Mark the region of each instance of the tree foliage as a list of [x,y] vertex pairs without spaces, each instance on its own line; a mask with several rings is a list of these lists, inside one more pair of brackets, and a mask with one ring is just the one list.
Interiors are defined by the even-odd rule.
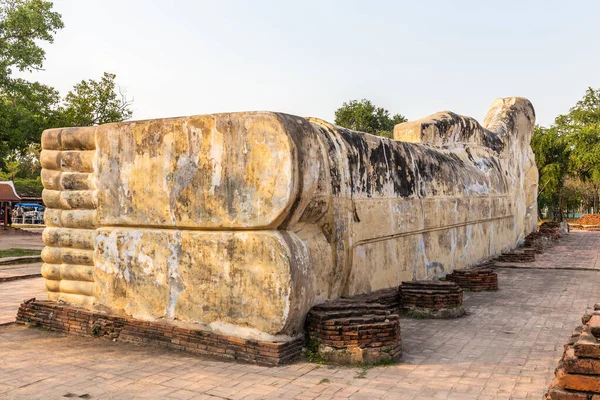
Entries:
[[122,121],[128,119],[132,116],[132,112],[130,108],[131,102],[127,98],[124,92],[119,89],[115,82],[116,75],[105,72],[101,80],[97,81],[91,79],[82,81],[74,86],[73,90],[69,92],[65,98],[64,105],[64,116],[69,126],[87,126]]
[[557,207],[561,211],[565,206],[572,205],[574,196],[579,196],[579,203],[585,206],[592,206],[598,213],[600,181],[600,89],[588,88],[583,97],[567,114],[560,115],[555,119],[555,123],[549,128],[536,127],[532,140],[532,148],[536,156],[536,161],[540,174],[539,204],[540,209],[546,206],[553,210]]
[[11,85],[0,89],[0,155],[4,159],[10,152],[21,152],[27,149],[30,143],[39,143],[42,131],[47,128],[57,126],[60,119],[60,97],[59,92],[50,87],[36,82],[27,82],[20,79],[12,81]]
[[552,210],[560,203],[560,194],[563,189],[565,180],[569,170],[570,145],[567,137],[561,136],[556,128],[544,128],[540,126],[536,126],[532,137],[531,144],[532,149],[536,157],[536,163],[539,173],[538,206],[539,211],[543,208],[548,207]]
[[37,83],[30,83],[20,79],[15,79],[11,76],[15,69],[21,71],[41,69],[45,58],[45,51],[39,46],[40,42],[52,42],[55,33],[64,26],[60,15],[52,10],[52,2],[37,0],[0,0],[0,160],[4,160],[11,151],[20,151],[27,147],[28,141],[39,141],[40,131],[50,124],[48,119],[52,118],[50,110],[58,105],[59,97],[58,92],[47,86]]
[[0,0],[0,82],[5,86],[15,67],[20,71],[41,69],[45,58],[45,52],[39,45],[39,41],[53,42],[54,36],[58,30],[64,27],[60,13],[52,11],[53,4],[49,1],[37,0]]
[[573,173],[578,177],[585,181],[596,184],[600,183],[600,89],[596,90],[588,88],[583,98],[572,108],[568,114],[559,116],[556,120],[556,128],[564,135],[568,136],[572,149],[570,160]]
[[359,100],[353,100],[343,103],[342,107],[335,111],[335,124],[350,129],[390,138],[393,136],[393,129],[395,125],[406,121],[407,119],[400,114],[396,114],[390,117],[390,112],[386,109],[380,107],[376,107],[372,102],[366,99]]
[[115,74],[105,73],[100,80],[86,80],[78,83],[62,101],[58,91],[51,87],[35,82],[28,82],[21,79],[13,80],[9,86],[0,91],[0,155],[4,160],[11,152],[25,153],[31,144],[39,144],[42,131],[48,128],[70,126],[88,126],[105,123],[122,121],[130,118],[132,114],[130,107],[131,103],[115,83]]
[[65,126],[87,126],[125,120],[132,116],[131,103],[120,88],[116,85],[114,74],[105,73],[100,80],[82,80],[63,99],[56,89],[38,82],[31,82],[11,76],[16,71],[32,71],[42,69],[46,53],[40,46],[41,42],[52,42],[57,31],[64,26],[60,14],[52,10],[53,5],[50,1],[36,0],[0,0],[0,175],[14,180],[16,186],[25,189],[30,193],[34,191],[41,192],[41,183],[39,179],[39,147],[42,131],[49,128]]

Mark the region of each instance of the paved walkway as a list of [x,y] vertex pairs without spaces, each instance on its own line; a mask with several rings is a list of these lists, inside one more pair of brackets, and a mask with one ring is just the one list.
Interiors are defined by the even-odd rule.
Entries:
[[42,250],[44,246],[42,239],[42,233],[43,229],[37,228],[29,230],[27,229],[16,229],[4,230],[0,228],[0,250],[15,248]]
[[[600,274],[596,271],[532,269],[498,269],[500,290],[496,292],[465,293],[466,316],[456,320],[401,320],[404,355],[396,365],[367,369],[324,366],[301,362],[282,367],[264,367],[217,360],[164,349],[113,342],[104,339],[74,337],[13,325],[0,328],[0,399],[59,399],[70,398],[115,399],[150,398],[163,399],[345,399],[540,399],[547,388],[571,331],[578,325],[582,314],[600,300]],[[41,278],[0,284],[0,300],[11,298],[17,302],[34,295],[35,285],[15,294],[13,289],[5,290],[5,285],[41,282]],[[600,244],[599,232],[587,244],[596,247]],[[578,253],[571,253],[569,259],[578,258]]]
[[[20,304],[24,300],[34,297],[41,299],[46,299],[46,290],[43,278],[32,278],[0,283],[0,324],[5,324],[14,321]],[[2,362],[2,352],[0,349],[0,366]],[[39,274],[39,266],[36,268]],[[0,341],[3,339],[0,333]]]
[[24,276],[41,273],[41,267],[43,263],[39,262],[35,263],[22,264],[6,265],[0,265],[0,278],[8,278]]
[[524,268],[555,269],[567,269],[590,270],[600,271],[600,232],[575,231],[563,237],[554,247],[548,249],[542,254],[536,254],[536,261],[529,263],[500,263],[496,262],[496,265],[501,266]]

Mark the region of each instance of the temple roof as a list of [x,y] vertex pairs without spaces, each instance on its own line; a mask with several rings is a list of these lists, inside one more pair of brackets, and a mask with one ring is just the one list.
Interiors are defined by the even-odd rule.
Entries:
[[20,201],[21,199],[17,193],[15,188],[13,182],[9,181],[0,181],[0,202],[11,202]]

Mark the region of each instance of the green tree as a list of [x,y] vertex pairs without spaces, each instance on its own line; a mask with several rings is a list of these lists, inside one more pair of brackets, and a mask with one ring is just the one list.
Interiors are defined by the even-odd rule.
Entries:
[[14,184],[18,194],[22,196],[35,197],[41,197],[43,186],[39,173],[41,168],[39,161],[39,156],[40,146],[36,144],[32,144],[26,151],[22,153],[12,152],[5,161],[5,168],[6,172],[0,171],[0,180],[11,180]]
[[17,160],[15,155],[13,153],[6,161],[6,169],[8,173],[9,180],[14,181],[15,178],[20,168],[20,162]]
[[583,98],[566,114],[556,117],[555,128],[561,136],[567,137],[570,145],[570,170],[573,175],[590,185],[594,190],[594,212],[598,212],[600,181],[600,89],[587,88]]
[[405,117],[400,114],[396,114],[390,117],[390,112],[383,108],[374,106],[368,99],[354,100],[343,103],[342,107],[335,111],[335,124],[350,129],[389,138],[393,137],[393,129],[395,125],[407,121]]
[[38,141],[42,130],[52,123],[47,119],[52,119],[54,115],[48,111],[58,105],[59,95],[53,88],[37,83],[30,83],[20,79],[15,79],[11,76],[14,70],[29,71],[41,69],[45,58],[45,51],[39,46],[40,42],[52,42],[56,32],[64,26],[60,15],[52,10],[52,2],[37,0],[0,0],[0,167],[4,166],[7,155],[11,152],[24,150],[30,141]]
[[21,188],[30,195],[41,193],[41,182],[39,178],[39,146],[42,131],[49,128],[65,126],[86,126],[110,122],[121,121],[132,117],[131,104],[115,82],[116,75],[107,73],[99,80],[85,80],[77,83],[63,100],[58,91],[51,87],[37,82],[31,82],[11,76],[16,71],[33,71],[42,69],[46,53],[39,45],[43,42],[52,43],[57,31],[64,26],[60,14],[52,10],[52,2],[40,0],[0,0],[0,177],[14,180],[17,189]]
[[20,79],[12,81],[11,85],[0,91],[0,156],[3,161],[10,152],[24,152],[31,143],[39,143],[42,130],[57,126],[61,120],[60,99],[59,93],[51,87],[36,82],[32,83]]
[[596,197],[597,190],[589,182],[585,182],[576,176],[569,176],[565,182],[565,190],[572,194],[567,193],[564,203],[568,210],[572,212],[582,212],[587,213],[594,205],[594,201]]
[[532,149],[536,157],[536,163],[539,173],[538,208],[538,213],[547,206],[550,211],[551,217],[554,218],[554,213],[557,208],[559,212],[559,219],[562,219],[562,194],[566,178],[569,172],[570,152],[570,145],[567,137],[560,134],[556,128],[545,128],[540,126],[536,126],[532,137],[531,144]]
[[74,86],[73,90],[68,93],[64,101],[63,121],[65,126],[88,126],[113,122],[117,122],[129,119],[132,115],[132,111],[130,108],[132,102],[128,100],[124,92],[116,85],[115,81],[116,75],[105,72],[102,78],[98,81],[90,79],[82,81]]
[[59,93],[51,87],[35,82],[29,82],[19,79],[13,80],[10,86],[0,91],[0,167],[5,166],[6,157],[12,153],[18,153],[20,157],[30,153],[31,146],[39,145],[43,130],[54,127],[75,126],[88,126],[105,123],[122,121],[130,118],[132,114],[131,103],[125,96],[124,92],[115,84],[115,74],[105,73],[103,77],[97,81],[92,79],[79,82],[67,95],[62,101]]
[[[122,121],[131,117],[130,102],[116,84],[114,74],[105,73],[101,80],[88,80],[77,83],[62,102],[58,92],[52,88],[36,82],[33,83],[15,79],[8,89],[0,94],[0,168],[9,172],[10,179],[14,181],[17,189],[29,195],[39,195],[41,191],[39,156],[41,133],[48,128],[68,126],[88,126],[105,123]],[[15,170],[15,163],[19,163],[19,168]]]
[[41,69],[45,58],[45,52],[39,45],[39,41],[53,42],[54,36],[58,30],[64,27],[60,14],[52,10],[52,2],[40,0],[0,0],[0,85],[5,88],[10,82],[10,76],[15,68],[20,71]]
[[551,211],[558,210],[561,219],[564,208],[573,209],[577,201],[584,206],[593,206],[594,212],[598,212],[599,205],[600,177],[600,89],[588,88],[583,97],[567,114],[560,115],[555,119],[555,123],[549,128],[536,126],[531,144],[536,157],[536,162],[540,175],[538,202],[538,208],[549,207]]

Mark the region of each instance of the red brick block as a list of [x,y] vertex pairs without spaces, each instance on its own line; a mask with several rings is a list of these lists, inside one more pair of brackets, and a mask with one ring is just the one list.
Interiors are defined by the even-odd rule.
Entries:
[[596,337],[600,337],[600,315],[595,315],[595,312],[591,317],[587,324],[588,325],[590,329],[592,334]]
[[590,331],[589,327],[585,326],[573,346],[575,356],[580,357],[586,357],[600,359],[600,344],[594,335]]
[[589,396],[585,393],[575,392],[569,391],[556,387],[549,389],[548,395],[551,400],[589,400]]
[[600,359],[575,357],[575,353],[573,348],[568,348],[565,352],[563,359],[563,365],[566,372],[570,373],[590,375],[598,375],[598,379],[600,380]]
[[600,393],[600,380],[598,376],[593,376],[567,373],[564,369],[560,368],[556,370],[556,376],[557,386],[562,388],[576,391],[580,391]]

